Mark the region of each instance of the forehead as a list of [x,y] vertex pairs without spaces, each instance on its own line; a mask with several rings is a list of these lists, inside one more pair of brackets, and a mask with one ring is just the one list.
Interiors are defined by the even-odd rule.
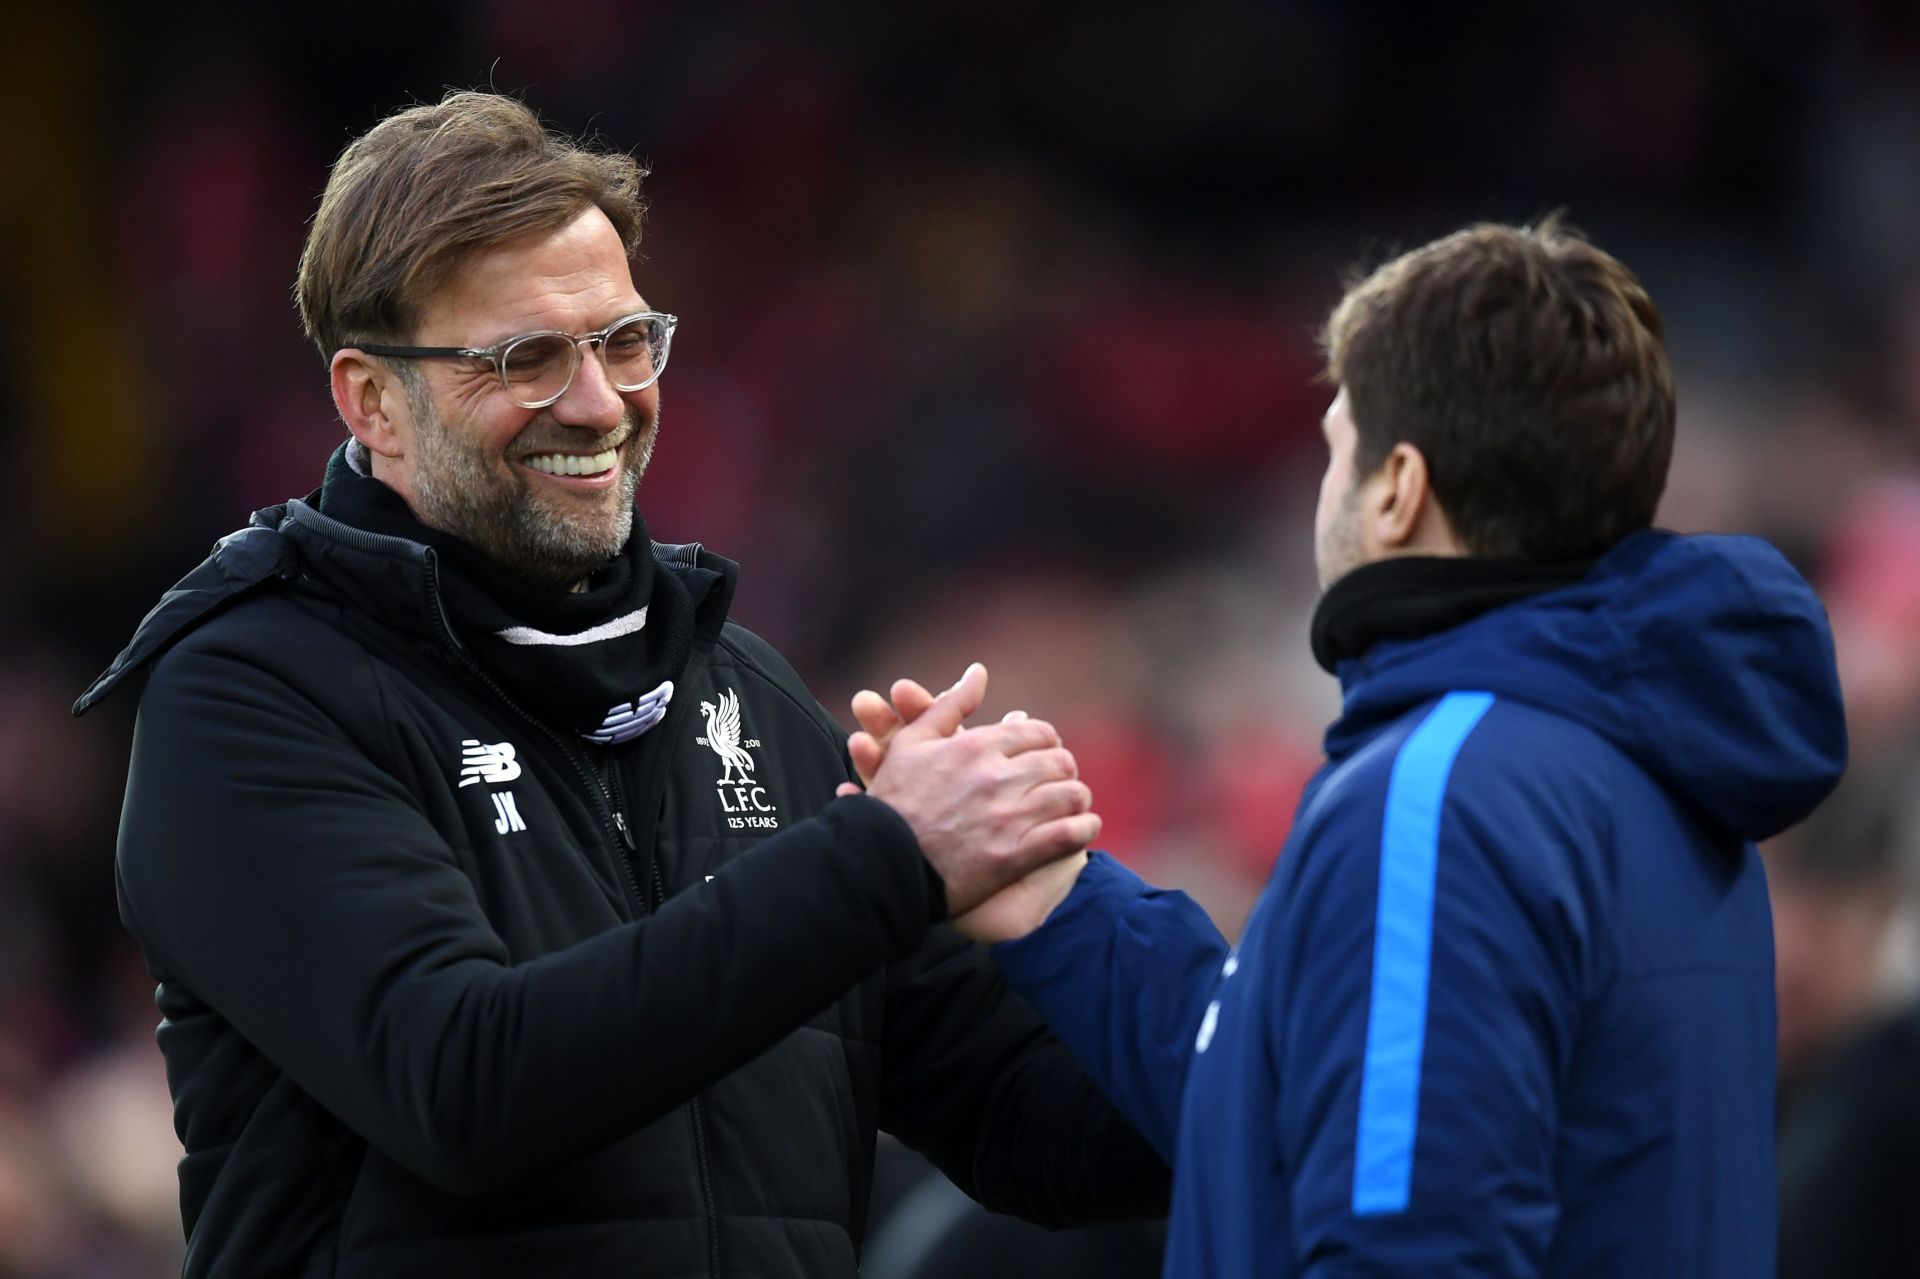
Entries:
[[645,307],[633,284],[623,243],[605,213],[591,206],[569,224],[554,231],[539,232],[481,251],[460,265],[422,307],[418,336],[424,344],[486,344],[530,330],[588,331]]

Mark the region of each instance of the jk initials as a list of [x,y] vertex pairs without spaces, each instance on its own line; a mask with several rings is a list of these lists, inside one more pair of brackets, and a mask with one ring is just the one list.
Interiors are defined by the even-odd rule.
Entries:
[[498,833],[503,835],[512,832],[525,831],[527,827],[518,811],[514,793],[510,792],[494,792],[491,796],[496,812],[495,828]]

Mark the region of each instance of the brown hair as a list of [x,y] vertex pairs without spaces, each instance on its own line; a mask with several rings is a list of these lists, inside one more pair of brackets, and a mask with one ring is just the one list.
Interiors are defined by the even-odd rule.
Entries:
[[295,292],[304,330],[326,359],[342,347],[373,339],[402,340],[410,334],[423,302],[459,263],[478,252],[527,234],[563,228],[589,206],[599,206],[618,232],[630,257],[638,250],[645,207],[639,188],[646,171],[630,156],[592,151],[547,130],[533,111],[515,98],[487,92],[456,91],[433,105],[418,105],[390,115],[347,146],[332,168],[300,260]]
[[1566,562],[1595,556],[1630,532],[1651,526],[1666,481],[1674,432],[1675,394],[1658,312],[1641,283],[1619,262],[1552,217],[1534,227],[1475,225],[1396,258],[1349,288],[1322,331],[1328,377],[1345,387],[1358,436],[1355,477],[1372,473],[1400,441],[1417,447],[1427,462],[1434,495],[1471,555]]

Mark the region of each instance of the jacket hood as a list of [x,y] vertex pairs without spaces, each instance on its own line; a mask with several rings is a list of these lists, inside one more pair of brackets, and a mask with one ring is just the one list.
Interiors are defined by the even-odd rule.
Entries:
[[1824,608],[1806,581],[1766,542],[1750,537],[1688,536],[1651,531],[1624,538],[1575,585],[1537,594],[1420,640],[1384,642],[1339,667],[1345,705],[1326,742],[1329,758],[1342,758],[1387,721],[1449,690],[1485,691],[1573,718],[1617,745],[1704,819],[1751,839],[1766,839],[1805,817],[1832,790],[1845,768],[1847,741],[1832,638]]
[[284,506],[256,512],[248,526],[217,540],[208,557],[167,591],[141,621],[127,645],[72,705],[72,713],[78,717],[108,696],[121,682],[140,672],[192,629],[269,583],[291,581],[301,574],[301,560],[294,546],[273,528]]

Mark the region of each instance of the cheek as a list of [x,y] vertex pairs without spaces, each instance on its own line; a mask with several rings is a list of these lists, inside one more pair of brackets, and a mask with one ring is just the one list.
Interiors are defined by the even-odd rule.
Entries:
[[653,420],[658,411],[659,403],[658,382],[640,392],[622,393],[621,397],[637,421],[637,425],[642,429]]
[[466,418],[464,435],[475,449],[490,456],[500,456],[510,451],[513,444],[539,415],[538,411],[525,410],[515,406],[504,408],[498,405],[489,405]]
[[1315,517],[1315,533],[1324,535],[1334,522],[1344,494],[1345,466],[1343,460],[1336,458],[1329,465],[1322,477]]

